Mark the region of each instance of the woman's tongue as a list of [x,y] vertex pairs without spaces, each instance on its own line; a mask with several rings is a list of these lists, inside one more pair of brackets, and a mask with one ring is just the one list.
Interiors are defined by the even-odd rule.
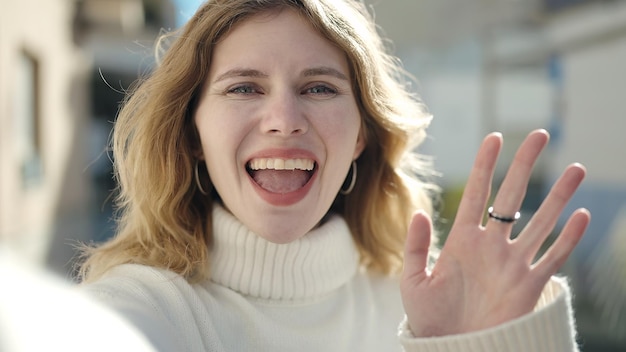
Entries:
[[279,170],[268,169],[264,170],[257,170],[252,172],[252,177],[257,184],[264,189],[270,192],[283,194],[295,191],[304,186],[308,182],[310,175],[308,171],[295,169],[296,170]]

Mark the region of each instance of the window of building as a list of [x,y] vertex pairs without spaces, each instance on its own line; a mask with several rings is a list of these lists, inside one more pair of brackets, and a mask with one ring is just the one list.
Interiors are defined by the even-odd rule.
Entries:
[[568,9],[581,4],[594,2],[599,0],[544,0],[544,5],[545,9],[549,12],[557,12]]
[[22,51],[19,58],[17,70],[17,78],[15,94],[15,109],[16,143],[17,155],[20,165],[22,182],[23,188],[30,188],[40,183],[42,176],[40,105],[40,87],[39,63],[35,56],[26,51]]

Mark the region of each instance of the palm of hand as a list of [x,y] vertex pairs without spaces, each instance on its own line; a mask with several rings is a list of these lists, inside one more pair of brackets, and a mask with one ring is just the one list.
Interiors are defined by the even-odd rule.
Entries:
[[[581,165],[572,165],[567,168],[531,220],[514,241],[510,239],[512,224],[488,220],[486,226],[482,225],[483,213],[489,194],[495,162],[502,143],[500,135],[492,134],[486,138],[479,152],[451,231],[438,259],[431,272],[426,269],[431,230],[430,218],[423,212],[417,212],[410,225],[405,252],[405,267],[401,283],[402,296],[410,328],[415,336],[438,336],[463,333],[489,328],[524,315],[534,308],[546,283],[567,258],[582,235],[589,221],[589,213],[582,208],[572,215],[555,242],[539,261],[532,263],[540,246],[554,227],[559,214],[584,177],[585,171]],[[533,164],[549,138],[545,131],[533,131],[521,146],[494,202],[494,208],[505,214],[514,213],[521,205]]]

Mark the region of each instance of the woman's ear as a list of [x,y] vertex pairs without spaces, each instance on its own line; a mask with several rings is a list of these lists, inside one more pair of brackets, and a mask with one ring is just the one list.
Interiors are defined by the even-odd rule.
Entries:
[[194,159],[199,160],[204,160],[204,153],[203,155],[202,150],[194,150],[193,153]]
[[199,133],[196,126],[195,122],[188,126],[188,132],[187,134],[190,138],[190,144],[191,152],[195,160],[205,160],[201,141]]
[[195,160],[203,160],[205,159],[201,143],[199,141],[195,143],[193,143],[192,148],[192,154]]
[[355,146],[354,154],[353,155],[353,160],[356,160],[360,155],[363,151],[365,149],[366,143],[365,131],[363,127],[361,127],[359,133]]

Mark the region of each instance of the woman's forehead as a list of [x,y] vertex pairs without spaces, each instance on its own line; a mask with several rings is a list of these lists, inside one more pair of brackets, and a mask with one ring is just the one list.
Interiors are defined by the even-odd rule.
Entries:
[[225,68],[242,70],[248,68],[252,64],[271,67],[280,64],[297,64],[301,67],[330,67],[341,75],[350,76],[346,56],[343,50],[320,33],[309,21],[294,10],[285,10],[285,11],[266,13],[255,15],[242,21],[227,34],[215,46],[212,54],[211,72],[221,71]]

